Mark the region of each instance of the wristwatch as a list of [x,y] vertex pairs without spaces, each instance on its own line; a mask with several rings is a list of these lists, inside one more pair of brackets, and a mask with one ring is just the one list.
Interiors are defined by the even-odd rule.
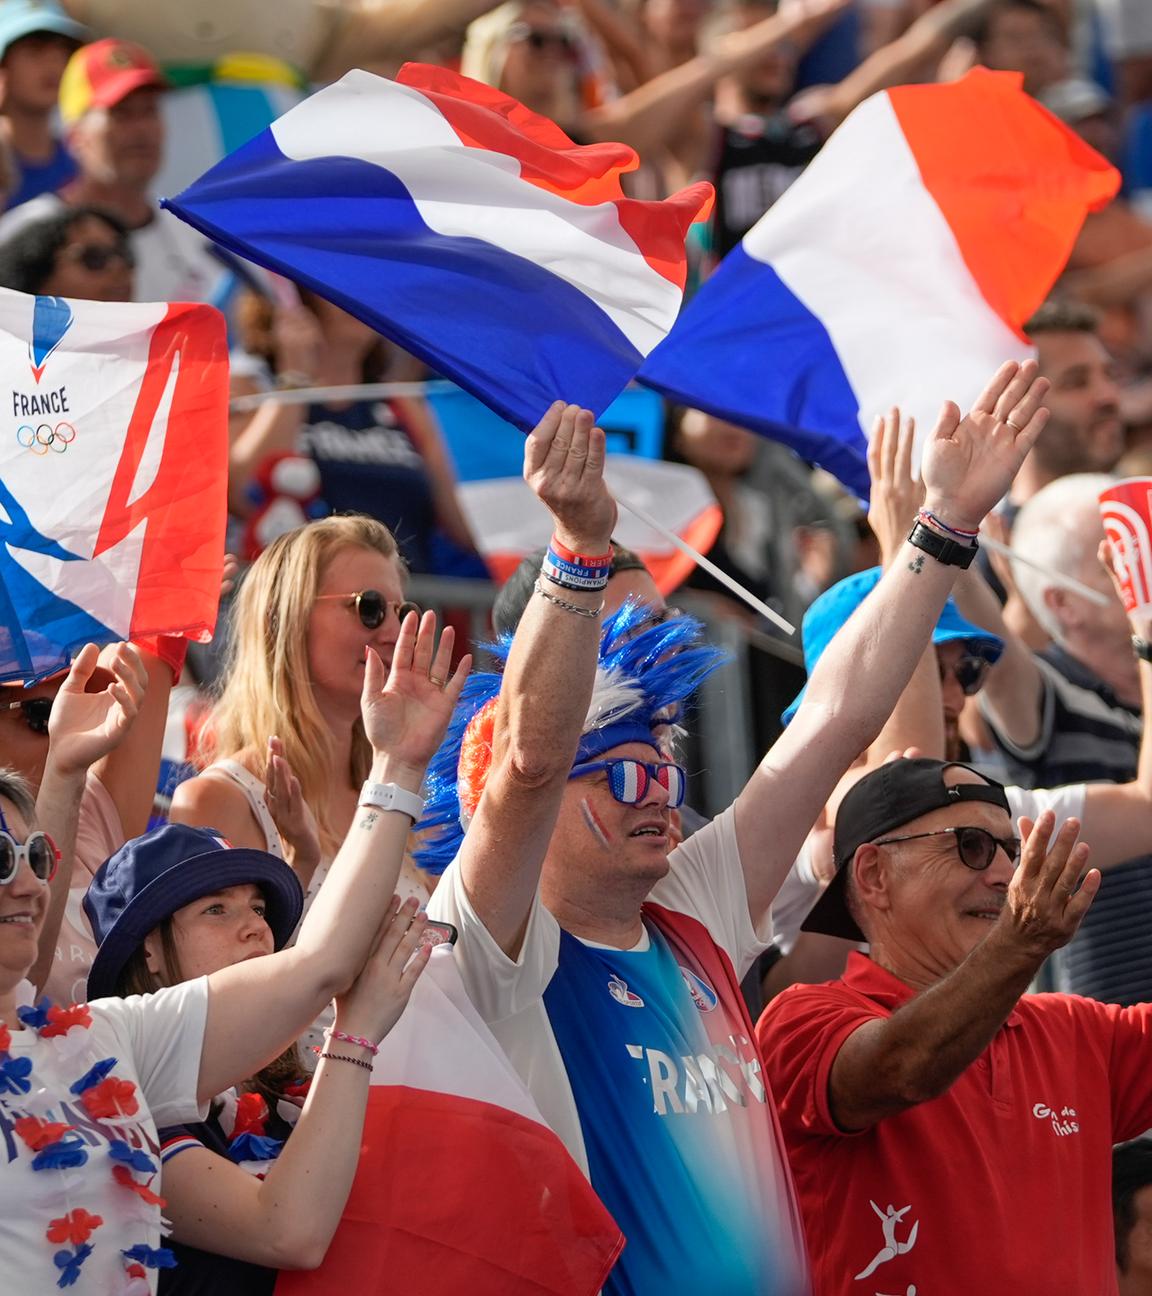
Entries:
[[378,783],[366,781],[363,786],[357,804],[387,811],[398,811],[407,815],[416,823],[422,818],[424,810],[424,799],[418,795],[404,789],[393,783]]
[[909,543],[927,553],[943,565],[951,565],[966,569],[971,565],[978,548],[976,543],[962,544],[917,521],[913,526],[908,538]]
[[1131,639],[1132,648],[1136,656],[1146,662],[1152,663],[1152,643],[1138,636],[1133,635]]

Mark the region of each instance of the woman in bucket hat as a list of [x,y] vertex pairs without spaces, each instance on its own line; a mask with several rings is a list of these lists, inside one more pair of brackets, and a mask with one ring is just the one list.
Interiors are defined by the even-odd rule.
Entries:
[[[20,1275],[21,1292],[36,1296],[67,1286],[81,1292],[147,1295],[174,1258],[162,1244],[156,1127],[204,1119],[211,1099],[268,1063],[289,1045],[334,995],[356,1002],[349,990],[385,931],[410,925],[411,910],[396,924],[393,895],[426,764],[441,739],[470,662],[449,679],[450,631],[436,644],[435,620],[429,613],[419,625],[411,614],[401,629],[387,683],[379,657],[368,656],[362,712],[374,758],[357,817],[292,947],[213,970],[193,963],[203,938],[185,953],[178,931],[172,935],[186,980],[151,993],[64,1007],[22,1004],[21,983],[33,961],[57,853],[49,839],[35,831],[33,804],[20,780],[0,775],[0,1124],[7,1161],[0,1173],[0,1272]],[[235,853],[211,834],[196,834],[196,848],[177,851],[181,868],[144,869],[141,842],[131,846],[143,886],[113,904],[107,887],[93,894],[88,911],[106,938],[95,986],[114,981],[166,907],[181,910],[190,899],[183,875],[211,864],[213,886],[261,887],[270,931],[253,953],[282,942],[291,930],[300,897],[256,850]],[[325,1049],[332,1066],[367,1075],[371,1050],[358,1042],[331,1040]],[[394,966],[390,973],[401,1001],[405,992]],[[202,1216],[212,1208],[201,1199],[194,1211]],[[153,909],[150,896],[167,900]],[[217,1213],[235,1209],[229,1199]]]

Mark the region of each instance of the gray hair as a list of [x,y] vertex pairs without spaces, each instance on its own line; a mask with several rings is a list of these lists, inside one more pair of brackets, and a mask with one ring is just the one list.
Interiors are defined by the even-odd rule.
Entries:
[[[1103,532],[1098,499],[1100,492],[1115,483],[1116,477],[1101,473],[1076,473],[1059,478],[1042,489],[1023,506],[1012,529],[1012,548],[1021,555],[1063,575],[1079,579],[1095,559]],[[1049,575],[1014,560],[1011,568],[1019,591],[1031,613],[1043,630],[1059,645],[1062,641],[1062,630],[1058,619],[1046,604],[1045,594],[1056,585]]]
[[36,800],[30,784],[23,776],[13,769],[0,766],[0,797],[7,799],[14,805],[30,829],[36,825]]

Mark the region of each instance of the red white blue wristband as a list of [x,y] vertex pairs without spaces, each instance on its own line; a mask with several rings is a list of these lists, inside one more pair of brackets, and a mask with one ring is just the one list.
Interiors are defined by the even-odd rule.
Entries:
[[918,517],[920,521],[946,533],[971,543],[975,542],[979,535],[979,531],[972,531],[955,528],[945,523],[927,508],[921,507],[918,511]]
[[549,548],[542,563],[541,572],[552,583],[566,589],[585,591],[598,591],[604,589],[609,578],[611,569],[609,565],[588,566],[568,561]]
[[553,535],[549,543],[549,547],[559,558],[579,566],[596,567],[611,567],[613,556],[612,549],[602,555],[591,556],[579,554],[567,548]]

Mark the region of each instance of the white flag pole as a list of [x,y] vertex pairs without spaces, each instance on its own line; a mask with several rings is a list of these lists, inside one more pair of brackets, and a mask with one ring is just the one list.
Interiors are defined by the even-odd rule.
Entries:
[[795,634],[795,627],[779,614],[681,538],[641,508],[618,496],[616,502],[692,559],[699,567],[708,572],[755,611],[767,618],[790,636]]
[[980,545],[996,553],[1004,555],[1013,561],[1029,567],[1047,576],[1055,585],[1077,593],[1099,606],[1109,606],[1109,600],[1107,596],[1072,577],[1066,575],[1030,558],[1025,557],[1009,546],[982,534],[979,541]]

